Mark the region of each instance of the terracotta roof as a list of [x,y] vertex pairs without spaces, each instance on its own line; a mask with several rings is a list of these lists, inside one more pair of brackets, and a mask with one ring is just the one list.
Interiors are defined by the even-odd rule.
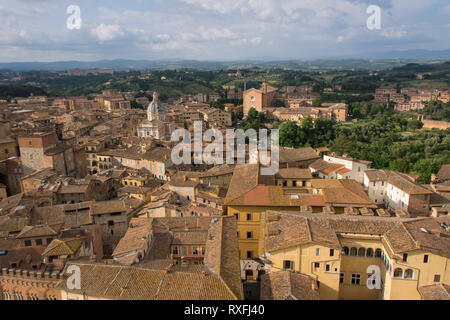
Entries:
[[307,275],[286,271],[280,271],[261,276],[260,300],[320,300],[317,283],[313,278]]
[[279,169],[278,173],[276,174],[276,178],[289,179],[312,179],[312,175],[309,169],[291,168],[281,168],[283,169]]
[[242,165],[237,165],[235,168],[226,197],[225,203],[230,202],[242,195],[251,190],[258,185],[259,168],[259,164],[244,164]]
[[[81,279],[81,290],[71,290],[64,288],[67,291],[80,294],[84,293],[92,297],[119,300],[236,300],[237,298],[218,275],[210,273],[205,266],[195,266],[194,268],[178,266],[173,268],[167,274],[165,270],[153,270],[134,267],[94,264],[84,264],[76,262],[76,265],[80,267],[82,276]],[[69,267],[73,263],[70,263],[66,265]],[[66,280],[62,284],[66,286]]]
[[448,165],[443,165],[440,170],[437,174],[436,177],[438,181],[445,181],[450,180],[450,164],[446,164]]
[[368,180],[372,182],[379,181],[386,181],[388,176],[388,175],[385,170],[381,170],[371,169],[365,171],[365,175],[367,176]]
[[305,148],[301,148],[295,149],[280,147],[279,150],[279,162],[281,163],[285,163],[301,161],[318,159],[320,158],[316,153],[313,148],[309,147]]
[[[336,207],[337,206],[369,207],[376,207],[375,203],[368,196],[365,192],[363,187],[360,184],[353,180],[333,180],[337,182],[330,184],[325,183],[321,186],[324,199],[326,203]],[[316,182],[313,182],[313,187],[316,187]],[[331,180],[325,180],[328,182]]]
[[47,256],[45,257],[53,256],[74,255],[78,250],[81,246],[85,239],[83,238],[76,238],[74,239],[67,239],[63,240],[55,239],[50,243],[42,254],[42,256]]
[[[268,223],[268,232],[273,235],[268,237],[266,247],[268,251],[304,243],[311,241],[308,237],[308,231],[305,220],[312,222],[308,225],[313,227],[313,222],[329,232],[341,234],[345,233],[374,235],[383,236],[392,249],[394,254],[400,256],[404,253],[415,250],[421,250],[427,252],[431,252],[444,257],[450,257],[450,241],[449,232],[445,231],[435,219],[431,218],[389,218],[364,216],[331,215],[319,213],[312,215],[306,213],[269,211],[265,216],[268,221],[275,221]],[[329,234],[327,237],[325,232],[317,233],[324,236],[316,238],[325,244],[333,239]]]
[[432,194],[432,192],[410,180],[406,175],[396,172],[390,171],[388,177],[388,182],[404,192],[411,195]]
[[143,223],[138,226],[134,227],[130,226],[124,236],[121,238],[112,255],[116,256],[142,249],[146,243],[150,243],[152,235],[152,220],[147,220],[146,223]]
[[93,202],[82,202],[84,203],[55,205],[56,206],[38,207],[32,209],[31,216],[31,225],[42,224],[63,224],[64,228],[78,227],[76,226],[91,224],[90,211],[91,206]]
[[423,286],[418,288],[418,290],[421,295],[423,300],[450,300],[450,286],[446,284],[434,284],[436,285]]
[[241,271],[237,235],[237,223],[235,217],[221,217],[213,220],[211,226],[208,231],[208,238],[206,243],[204,264],[218,275],[219,275],[226,285],[237,299],[243,300],[244,298],[243,288],[241,278]]
[[[7,249],[6,255],[0,255],[0,268],[10,268],[12,263],[17,263],[16,269],[31,270],[33,266],[37,266],[39,270],[43,262],[42,255],[41,255],[45,248],[44,246],[35,246],[31,247],[27,247],[15,248]],[[0,250],[5,250],[5,248],[0,248]]]
[[58,233],[62,226],[61,224],[53,225],[54,226],[47,225],[27,226],[23,228],[21,232],[15,237],[18,239],[28,238],[35,237],[54,236],[58,235]]
[[175,245],[202,245],[206,244],[208,233],[206,230],[202,230],[198,231],[181,231],[173,232],[173,240],[172,244]]
[[265,247],[268,252],[302,244],[311,243],[316,243],[335,248],[340,248],[340,244],[336,235],[332,229],[323,227],[304,216],[285,214],[279,214],[275,213],[268,213],[268,215],[274,214],[278,219],[277,221],[269,222],[267,226],[266,243]]
[[278,206],[282,207],[291,206],[296,206],[300,207],[303,203],[301,196],[295,198],[288,194],[284,194],[283,188],[279,186],[274,186],[258,185],[244,194],[226,203],[228,205],[260,206]]

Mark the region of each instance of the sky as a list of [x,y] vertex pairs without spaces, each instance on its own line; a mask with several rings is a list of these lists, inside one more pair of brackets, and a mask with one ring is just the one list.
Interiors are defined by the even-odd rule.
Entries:
[[[450,0],[125,0],[0,0],[0,62],[40,61],[44,62],[73,60],[88,61],[107,59],[132,59],[153,60],[166,59],[223,60],[266,59],[311,59],[364,54],[369,56],[373,53],[415,49],[442,50],[450,49]],[[367,9],[371,4],[381,7],[381,29],[368,30],[367,23],[369,16]],[[71,15],[66,12],[70,4],[80,7],[81,25],[79,29],[69,29],[66,24]]]

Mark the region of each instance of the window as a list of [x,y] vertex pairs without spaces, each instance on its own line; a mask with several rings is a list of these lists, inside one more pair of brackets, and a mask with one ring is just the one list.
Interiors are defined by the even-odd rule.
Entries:
[[365,253],[366,253],[364,248],[359,248],[358,252],[358,256],[363,257],[365,257]]
[[199,251],[197,247],[194,247],[193,250],[193,255],[198,255],[199,253]]
[[36,239],[35,242],[36,242],[36,246],[41,246],[42,244],[42,239]]
[[361,281],[361,274],[357,273],[353,273],[352,276],[352,285],[360,285]]
[[253,252],[251,251],[247,251],[247,259],[252,259],[253,256]]
[[53,238],[47,238],[46,240],[47,244],[50,244],[52,242]]
[[20,293],[16,293],[15,296],[15,300],[23,300],[23,298],[21,294]]
[[382,255],[382,250],[380,249],[376,249],[375,253],[375,257],[381,257]]
[[31,241],[32,240],[25,240],[24,242],[26,247],[32,246]]
[[234,215],[237,221],[238,219],[239,221],[239,214],[235,213],[237,214],[234,214]]
[[108,221],[108,226],[114,226],[114,221]]
[[253,276],[253,270],[246,270],[245,272],[246,274],[246,278],[252,278]]
[[330,249],[330,255],[331,257],[334,256],[334,249]]
[[349,254],[349,248],[348,247],[344,247],[343,250],[343,255],[346,256]]
[[402,278],[403,276],[403,270],[400,268],[396,268],[394,271],[394,278]]
[[366,252],[366,256],[369,257],[373,257],[373,255],[374,253],[372,248],[368,248]]
[[343,284],[345,279],[345,273],[340,273],[340,283]]
[[252,221],[252,214],[251,213],[247,213],[247,221]]
[[429,255],[424,255],[423,263],[428,263],[429,259]]
[[187,247],[183,246],[182,249],[182,255],[185,256],[187,255]]
[[325,271],[328,272],[330,271],[330,265],[328,264],[326,264]]
[[434,282],[440,282],[441,281],[440,276],[441,275],[435,275],[434,278]]
[[252,232],[247,232],[247,239],[252,239],[253,237]]
[[316,262],[314,264],[314,269],[319,269],[320,267],[320,263]]
[[316,256],[320,256],[320,248],[316,248]]
[[283,262],[283,266],[284,270],[292,270],[293,268],[293,261],[286,260]]
[[408,256],[408,254],[403,254],[403,262],[407,262]]
[[404,278],[407,279],[413,279],[413,270],[411,269],[407,269],[404,274]]
[[9,293],[7,292],[3,292],[4,300],[11,300],[11,297]]
[[357,256],[357,248],[353,247],[352,249],[351,247],[350,254],[352,256]]
[[175,246],[174,248],[173,246],[172,254],[177,255],[179,254],[179,251],[177,246]]

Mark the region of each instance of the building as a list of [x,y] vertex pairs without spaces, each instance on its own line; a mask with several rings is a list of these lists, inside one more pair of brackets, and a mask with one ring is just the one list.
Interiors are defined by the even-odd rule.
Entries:
[[425,108],[427,106],[421,101],[411,101],[409,102],[401,102],[396,104],[394,108],[395,111],[402,112],[414,110],[421,110]]
[[315,279],[310,276],[290,271],[280,271],[262,275],[261,278],[260,300],[320,300],[320,297],[317,283]]
[[243,95],[244,97],[243,107],[245,117],[252,108],[259,112],[263,112],[265,108],[268,108],[272,106],[274,101],[277,89],[269,86],[265,81],[260,90],[253,88],[245,91]]
[[18,137],[22,165],[29,170],[41,170],[47,168],[52,168],[60,175],[76,175],[75,158],[73,148],[62,143],[58,143],[57,133],[51,132],[45,133],[35,133],[31,135]]
[[[233,218],[222,217],[212,221],[211,218],[179,218],[135,219],[131,221],[129,229],[113,253],[116,264],[108,264],[73,262],[81,266],[81,273],[87,276],[81,278],[81,290],[74,290],[63,286],[62,299],[79,300],[107,300],[112,299],[125,300],[244,300],[244,294],[240,274],[236,235],[236,223]],[[127,284],[125,290],[123,283]]]
[[387,170],[368,170],[364,176],[364,185],[367,190],[369,197],[380,204],[384,204],[388,210],[394,211],[399,210],[403,210],[407,211],[414,216],[428,216],[431,210],[430,201],[433,192],[418,184],[405,174]]
[[153,101],[148,105],[147,113],[148,119],[139,125],[137,129],[138,135],[140,137],[152,137],[159,140],[170,140],[172,131],[174,128],[173,123],[166,122],[166,112],[164,107],[162,103],[158,99],[158,95],[156,90],[153,95]]
[[2,161],[12,157],[18,156],[17,149],[17,145],[16,140],[9,138],[0,138],[0,161]]
[[364,172],[370,168],[371,162],[348,157],[346,156],[338,156],[334,154],[332,155],[324,155],[323,160],[328,163],[333,164],[343,165],[340,170],[336,171],[336,176],[333,178],[340,179],[352,179],[357,181],[362,184],[364,180]]
[[[282,270],[298,272],[309,276],[318,281],[320,299],[363,300],[417,300],[422,298],[421,293],[427,291],[427,286],[438,285],[449,285],[450,273],[448,269],[450,241],[446,230],[433,218],[408,219],[318,214],[314,215],[288,212],[268,212],[262,216],[266,221],[262,245],[264,252],[262,258],[265,263],[269,274]],[[372,290],[366,285],[375,270],[380,270],[379,277],[370,279],[375,286]]]

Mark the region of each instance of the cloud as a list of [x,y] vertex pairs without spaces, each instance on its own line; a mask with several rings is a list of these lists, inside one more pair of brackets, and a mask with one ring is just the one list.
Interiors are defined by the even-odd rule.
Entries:
[[110,41],[115,39],[124,35],[124,33],[118,25],[109,25],[101,24],[91,30],[91,35],[101,41]]
[[[67,30],[66,25],[68,3],[64,1],[46,0],[0,0],[0,60],[10,60],[19,59],[49,59],[59,57],[66,59],[80,57],[153,59],[163,56],[168,58],[225,59],[248,58],[255,54],[281,58],[310,58],[321,57],[327,54],[342,55],[365,51],[401,49],[406,50],[426,47],[432,50],[448,49],[450,38],[448,23],[449,4],[441,0],[235,0],[157,0],[153,1],[83,0],[76,2],[81,8],[83,23],[81,30]],[[382,30],[367,30],[367,7],[372,4],[382,7]]]
[[262,39],[261,37],[256,37],[252,39],[251,38],[250,43],[252,43],[253,45],[257,45],[261,43]]
[[389,38],[394,38],[396,39],[404,37],[406,34],[407,36],[407,31],[399,29],[393,28],[386,28],[381,31],[381,33],[384,37]]

